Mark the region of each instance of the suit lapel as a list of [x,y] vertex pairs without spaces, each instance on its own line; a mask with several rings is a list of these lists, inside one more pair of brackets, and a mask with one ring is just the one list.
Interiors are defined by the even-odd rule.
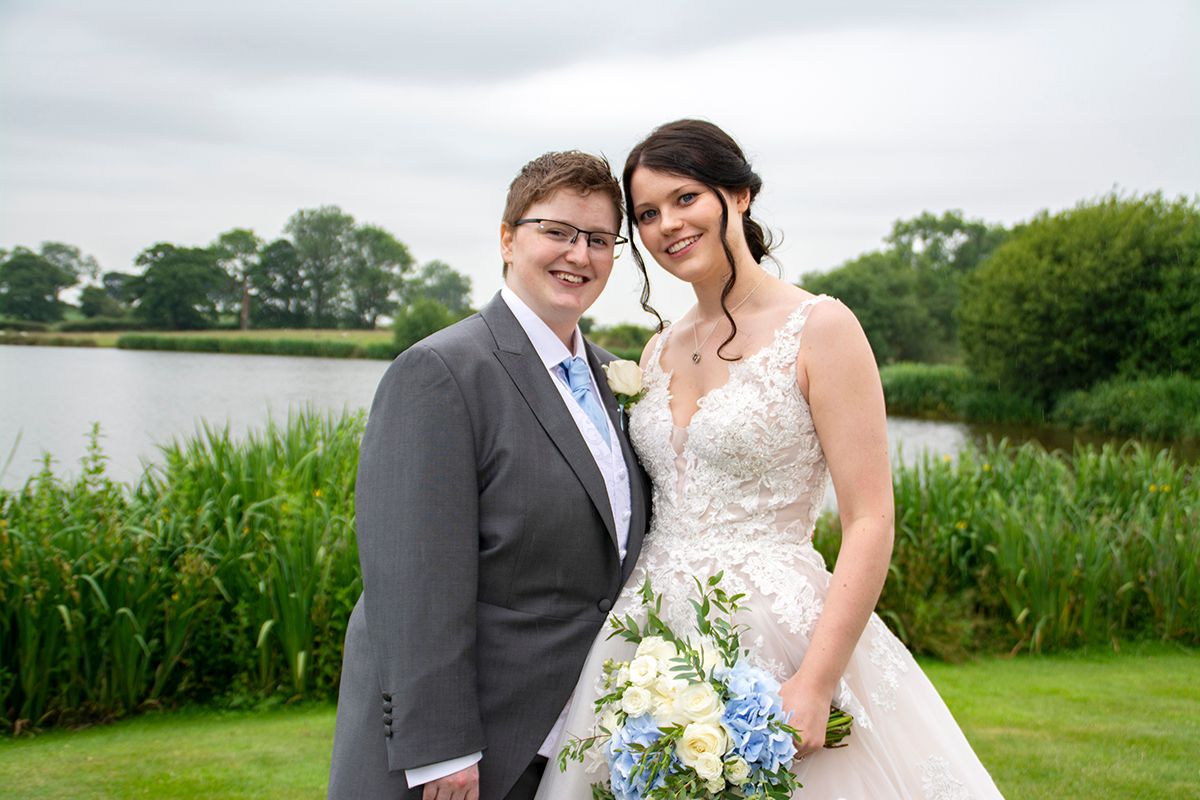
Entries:
[[496,356],[543,428],[570,466],[585,489],[602,520],[615,547],[617,539],[611,507],[603,478],[588,448],[545,367],[518,322],[498,294],[480,313],[489,326],[497,342]]
[[638,557],[647,523],[646,514],[646,487],[641,468],[628,438],[626,426],[622,426],[620,407],[610,387],[592,343],[587,343],[588,360],[600,392],[603,405],[617,431],[617,438],[620,444],[629,482],[631,513],[622,578],[627,579]]

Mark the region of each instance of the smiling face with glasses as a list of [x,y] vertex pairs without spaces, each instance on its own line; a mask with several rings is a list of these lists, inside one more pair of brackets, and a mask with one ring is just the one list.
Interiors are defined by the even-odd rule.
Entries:
[[506,265],[505,283],[568,345],[579,319],[598,297],[606,284],[619,248],[626,240],[612,231],[619,225],[611,198],[599,192],[583,194],[571,189],[562,189],[530,205],[513,224],[503,223],[501,227],[501,252]]
[[564,250],[575,246],[582,237],[591,258],[606,258],[613,261],[620,256],[621,247],[629,240],[615,233],[583,230],[569,223],[556,220],[540,218],[525,218],[515,221],[514,226],[529,224],[534,226],[549,246],[558,247]]

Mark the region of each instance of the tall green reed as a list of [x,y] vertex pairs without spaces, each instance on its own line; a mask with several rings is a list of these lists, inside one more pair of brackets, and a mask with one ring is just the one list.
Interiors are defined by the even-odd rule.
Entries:
[[135,487],[116,484],[106,478],[96,430],[79,480],[62,482],[47,466],[19,491],[0,495],[0,723],[16,732],[27,726],[118,716],[145,706],[218,698],[226,701],[331,696],[336,689],[345,624],[361,586],[354,540],[352,495],[363,416],[328,417],[306,412],[237,441],[227,430],[204,426],[194,437],[165,446],[162,466],[151,467]]
[[[880,613],[914,650],[954,659],[981,649],[1042,651],[1096,644],[1119,646],[1122,641],[1145,637],[1200,642],[1200,589],[1196,554],[1200,552],[1200,492],[1195,467],[1175,461],[1167,451],[1156,451],[1137,444],[1077,447],[1072,454],[1048,453],[1033,443],[1015,447],[1003,441],[965,450],[956,458],[927,456],[913,469],[897,469],[894,478],[897,518],[892,568],[879,605]],[[837,520],[828,517],[819,524],[817,544],[830,559],[837,555]]]

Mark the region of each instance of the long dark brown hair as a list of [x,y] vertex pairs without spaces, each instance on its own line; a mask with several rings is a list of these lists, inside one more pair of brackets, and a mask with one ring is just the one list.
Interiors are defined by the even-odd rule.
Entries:
[[[735,361],[740,358],[726,358],[720,351],[736,337],[737,327],[726,301],[736,281],[736,263],[725,233],[729,214],[728,205],[720,188],[733,192],[749,189],[751,206],[762,187],[762,180],[753,170],[740,147],[728,134],[710,122],[692,119],[683,119],[659,126],[632,149],[626,161],[622,180],[628,217],[627,228],[631,251],[644,281],[640,301],[643,309],[658,319],[660,333],[665,326],[661,316],[650,304],[650,290],[648,273],[643,259],[633,240],[636,223],[630,180],[636,168],[643,167],[699,181],[713,191],[721,205],[720,240],[730,267],[730,273],[720,296],[721,309],[731,326],[731,332],[716,350],[722,360]],[[768,230],[751,218],[749,206],[743,217],[743,231],[752,256],[757,263],[770,256],[773,239]]]

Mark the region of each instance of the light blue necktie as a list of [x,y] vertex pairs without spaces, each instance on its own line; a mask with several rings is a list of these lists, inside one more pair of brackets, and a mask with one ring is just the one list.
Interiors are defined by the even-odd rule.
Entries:
[[558,365],[565,374],[567,382],[573,396],[588,417],[592,421],[606,443],[611,446],[607,419],[592,390],[591,372],[586,362],[583,358],[577,356],[565,359]]

